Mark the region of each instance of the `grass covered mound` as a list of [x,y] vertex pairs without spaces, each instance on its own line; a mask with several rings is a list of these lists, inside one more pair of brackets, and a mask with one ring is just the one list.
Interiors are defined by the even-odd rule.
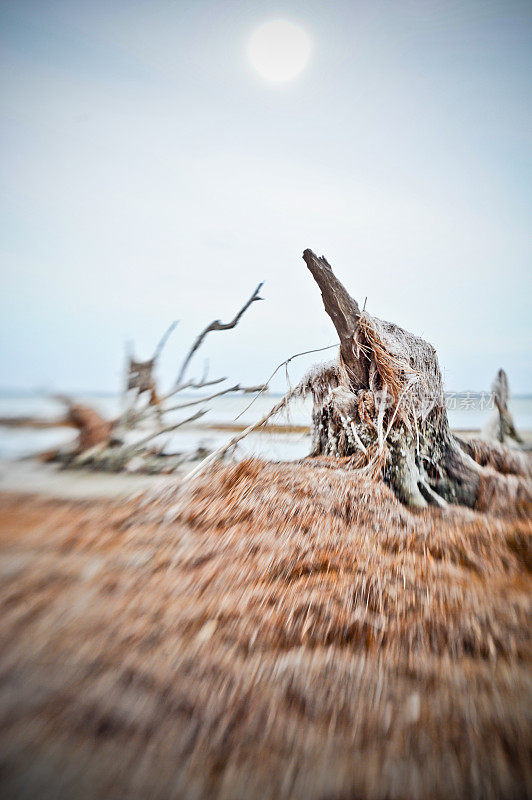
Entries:
[[457,507],[412,511],[399,503],[391,489],[363,474],[344,469],[338,459],[319,458],[293,465],[252,461],[216,468],[184,489],[172,489],[120,506],[5,497],[0,518],[1,544],[0,757],[7,796],[50,796],[62,798],[195,798],[337,800],[397,798],[519,798],[530,792],[530,578],[532,521],[491,515]]

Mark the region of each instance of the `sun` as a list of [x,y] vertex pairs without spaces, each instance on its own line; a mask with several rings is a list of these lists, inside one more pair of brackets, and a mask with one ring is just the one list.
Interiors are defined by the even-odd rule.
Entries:
[[283,82],[291,80],[301,73],[308,61],[311,49],[310,38],[300,26],[284,20],[268,21],[263,24],[253,32],[248,42],[247,51],[249,59],[254,68],[265,78],[272,82]]

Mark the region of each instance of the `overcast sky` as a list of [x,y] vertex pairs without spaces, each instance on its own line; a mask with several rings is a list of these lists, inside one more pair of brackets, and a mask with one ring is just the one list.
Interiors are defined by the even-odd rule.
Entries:
[[[163,330],[175,317],[181,320],[162,361],[167,380],[194,333],[213,318],[229,319],[261,279],[265,301],[254,304],[235,332],[213,334],[205,350],[214,371],[245,382],[262,382],[277,363],[297,351],[334,343],[336,336],[300,254],[307,246],[326,256],[352,294],[373,314],[394,321],[435,344],[448,389],[486,389],[500,365],[507,369],[513,392],[532,391],[531,346],[531,139],[532,5],[529,0],[365,0],[306,2],[116,0],[63,2],[2,2],[2,241],[1,386],[47,386],[64,390],[117,389],[122,378],[124,341],[135,338],[138,357],[149,356]],[[308,66],[296,79],[283,84],[269,84],[247,61],[246,44],[258,25],[271,19],[287,19],[303,27],[313,43]],[[309,361],[294,365],[291,375],[295,381]]]

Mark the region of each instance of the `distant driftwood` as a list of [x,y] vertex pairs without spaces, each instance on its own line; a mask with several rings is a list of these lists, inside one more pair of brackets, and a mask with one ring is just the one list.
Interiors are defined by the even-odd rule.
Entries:
[[[45,460],[58,460],[66,466],[115,471],[125,470],[155,472],[171,472],[183,462],[205,454],[201,447],[192,453],[165,453],[164,444],[157,444],[161,437],[198,420],[208,412],[208,402],[228,393],[264,391],[264,386],[245,387],[238,383],[195,398],[176,403],[175,398],[186,390],[197,392],[222,383],[228,379],[224,377],[209,379],[207,367],[200,379],[190,379],[187,375],[193,358],[211,332],[229,330],[236,327],[247,310],[253,303],[260,300],[261,282],[234,317],[227,323],[215,320],[207,325],[196,338],[184,357],[173,385],[167,393],[161,393],[157,384],[156,369],[159,358],[170,335],[178,324],[175,320],[165,332],[150,359],[143,361],[136,359],[129,346],[126,361],[126,376],[124,394],[124,410],[115,420],[106,420],[93,409],[75,402],[63,395],[57,397],[68,407],[64,423],[76,428],[79,433],[75,446],[44,454]],[[168,414],[195,407],[200,407],[184,418],[168,421]]]
[[504,370],[500,368],[494,380],[491,388],[491,392],[495,408],[493,413],[481,432],[480,438],[489,442],[497,442],[512,447],[522,447],[524,443],[516,428],[509,406],[510,394],[508,377]]

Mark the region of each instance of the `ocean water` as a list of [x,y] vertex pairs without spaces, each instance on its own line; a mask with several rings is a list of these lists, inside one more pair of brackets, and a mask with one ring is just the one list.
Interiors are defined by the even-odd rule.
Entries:
[[[233,423],[238,415],[244,412],[237,422],[247,425],[256,422],[279,401],[280,396],[260,395],[249,408],[253,395],[226,395],[207,403],[208,413],[194,425],[187,426],[165,436],[166,450],[171,452],[193,450],[199,445],[211,449],[221,445],[232,436],[232,432],[207,429],[205,426]],[[68,443],[77,437],[75,431],[68,428],[33,429],[29,428],[11,428],[0,425],[0,458],[9,460],[27,456]],[[310,447],[310,437],[305,433],[273,434],[257,432],[247,436],[239,446],[240,456],[258,455],[277,460],[289,460],[299,458],[307,454]],[[456,430],[476,430],[482,428],[493,412],[489,393],[449,393],[447,397],[448,414],[452,428]],[[26,393],[0,392],[0,417],[35,417],[45,419],[59,419],[63,414],[63,406],[49,396],[41,393]],[[107,418],[112,418],[120,412],[121,397],[117,395],[79,394],[75,399],[94,408]],[[311,401],[300,400],[292,403],[288,411],[281,412],[274,421],[279,424],[310,425]],[[532,431],[532,395],[514,396],[511,406],[517,428],[522,431]],[[193,407],[168,415],[168,421],[176,421],[190,415],[202,406]],[[182,394],[178,402],[199,399],[197,395]]]

